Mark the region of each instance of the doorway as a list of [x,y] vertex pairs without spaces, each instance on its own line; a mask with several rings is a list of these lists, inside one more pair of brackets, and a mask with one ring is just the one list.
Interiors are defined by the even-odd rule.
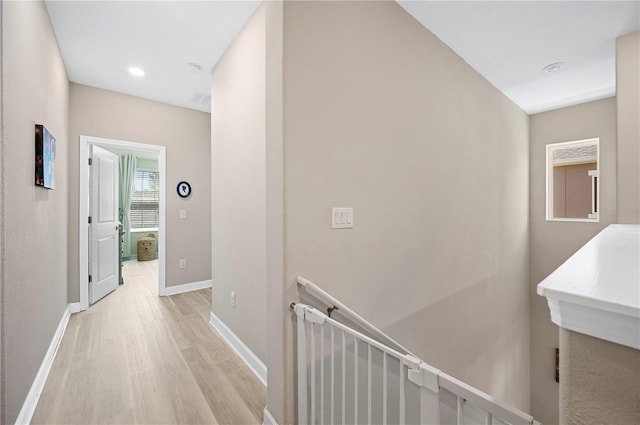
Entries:
[[132,153],[147,157],[156,156],[158,163],[159,183],[157,247],[158,251],[158,296],[165,296],[165,283],[166,199],[166,147],[155,145],[86,136],[80,136],[80,164],[79,177],[80,182],[79,193],[79,286],[80,299],[79,306],[80,311],[86,310],[89,306],[89,255],[90,251],[89,242],[89,225],[88,221],[90,204],[89,199],[91,192],[89,175],[90,171],[89,159],[92,145],[111,151]]

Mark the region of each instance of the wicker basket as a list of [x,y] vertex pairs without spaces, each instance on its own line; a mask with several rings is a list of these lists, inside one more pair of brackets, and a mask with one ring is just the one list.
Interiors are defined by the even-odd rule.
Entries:
[[156,258],[156,241],[155,236],[152,232],[146,236],[140,237],[137,241],[137,261],[147,261],[152,260]]

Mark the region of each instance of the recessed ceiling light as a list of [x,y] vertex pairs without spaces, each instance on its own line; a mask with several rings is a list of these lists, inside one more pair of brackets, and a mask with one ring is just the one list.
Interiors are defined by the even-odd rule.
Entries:
[[129,67],[128,69],[129,73],[135,76],[140,77],[145,75],[145,73],[141,68],[135,67]]
[[564,68],[565,64],[564,62],[557,62],[548,65],[543,68],[542,70],[549,73],[553,73],[561,70]]

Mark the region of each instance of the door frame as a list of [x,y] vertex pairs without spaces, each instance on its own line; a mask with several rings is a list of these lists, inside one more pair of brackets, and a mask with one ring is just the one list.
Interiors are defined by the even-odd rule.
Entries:
[[87,310],[89,306],[88,257],[89,246],[88,233],[88,224],[86,219],[89,215],[89,148],[91,144],[105,148],[117,148],[158,153],[158,166],[160,175],[159,212],[158,251],[158,296],[165,296],[166,222],[166,146],[147,144],[88,136],[80,136],[79,163],[79,213],[78,217],[79,233],[79,273],[78,277],[80,298],[79,307],[80,311]]

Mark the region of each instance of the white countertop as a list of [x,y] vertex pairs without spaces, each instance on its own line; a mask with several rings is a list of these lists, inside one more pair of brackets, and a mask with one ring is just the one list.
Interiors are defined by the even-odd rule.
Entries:
[[562,327],[640,349],[640,225],[622,225],[616,224],[607,227],[592,239],[538,285],[537,294],[547,297],[553,322]]

